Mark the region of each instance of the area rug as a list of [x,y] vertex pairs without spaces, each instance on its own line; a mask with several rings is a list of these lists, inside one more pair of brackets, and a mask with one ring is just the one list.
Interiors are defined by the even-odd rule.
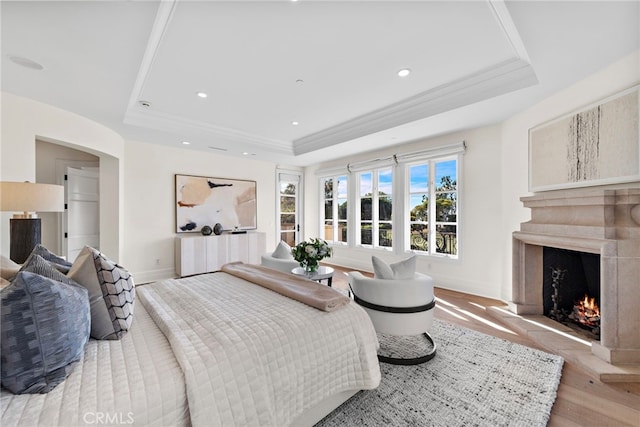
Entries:
[[[431,333],[437,346],[437,356],[424,364],[412,366],[400,366],[381,363],[382,378],[380,386],[374,390],[361,391],[318,423],[316,427],[347,426],[492,426],[546,426],[555,399],[564,360],[557,356],[444,322],[435,321]],[[382,344],[386,346],[388,337],[379,335]]]

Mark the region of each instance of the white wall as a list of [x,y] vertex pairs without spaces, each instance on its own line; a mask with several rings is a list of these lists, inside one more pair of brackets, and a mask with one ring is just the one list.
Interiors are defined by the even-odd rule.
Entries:
[[[469,293],[497,298],[500,294],[501,262],[500,232],[501,222],[499,186],[501,179],[500,163],[501,143],[499,126],[490,126],[456,133],[342,159],[307,169],[305,193],[305,221],[307,225],[305,232],[306,237],[317,237],[318,231],[317,225],[319,220],[318,198],[319,184],[316,169],[344,166],[348,163],[385,157],[395,153],[406,153],[455,142],[466,141],[467,149],[461,161],[459,204],[460,202],[459,258],[455,260],[432,256],[419,256],[417,270],[430,275],[435,279],[437,287],[459,290]],[[392,262],[404,258],[384,250],[341,247],[337,246],[329,262],[348,267],[371,271],[371,254],[375,255]]]
[[501,137],[503,144],[501,163],[502,174],[501,203],[502,214],[504,221],[500,231],[500,244],[503,249],[500,262],[503,268],[500,293],[501,298],[508,302],[511,298],[512,239],[511,233],[519,229],[520,223],[530,219],[530,209],[523,208],[519,198],[530,194],[528,190],[528,129],[552,119],[577,110],[640,83],[640,51],[637,51],[574,85],[550,97],[521,113],[514,116],[503,123]]
[[[118,134],[99,124],[78,115],[41,103],[3,92],[1,103],[0,181],[27,181],[36,182],[36,167],[35,154],[36,140],[40,139],[89,152],[100,158],[100,202],[103,207],[100,218],[101,230],[100,249],[116,260],[120,259],[123,241],[121,224],[122,212],[122,175],[124,147],[124,141]],[[12,214],[4,211],[0,219],[0,253],[9,254],[9,219]]]
[[171,147],[135,141],[127,141],[125,147],[126,166],[125,173],[124,227],[126,244],[124,253],[125,265],[134,275],[138,283],[146,282],[174,276],[175,266],[174,262],[175,222],[175,174],[179,174],[253,180],[257,181],[257,206],[258,218],[257,231],[266,233],[267,250],[275,247],[275,190],[275,164],[251,159],[238,158],[191,150],[180,147]]

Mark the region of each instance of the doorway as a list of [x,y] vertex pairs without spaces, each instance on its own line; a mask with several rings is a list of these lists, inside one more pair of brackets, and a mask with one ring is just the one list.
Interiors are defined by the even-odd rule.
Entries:
[[301,221],[302,217],[302,183],[303,177],[301,172],[295,171],[289,171],[277,170],[277,177],[278,196],[277,205],[277,216],[278,220],[276,234],[280,239],[292,247],[296,245],[300,240],[302,229]]
[[79,253],[86,245],[99,250],[100,235],[99,206],[99,169],[95,167],[89,167],[79,168],[67,167],[64,174],[65,197],[65,210],[62,215],[63,253],[70,262],[74,261]]
[[[99,170],[100,158],[93,154],[53,142],[37,139],[36,144],[36,182],[61,185],[65,186],[65,177],[67,168],[91,168],[95,171]],[[67,244],[65,236],[67,229],[68,210],[62,213],[52,212],[38,213],[42,220],[42,244],[54,252],[65,257],[71,262],[75,258],[75,254],[72,259],[67,252]],[[89,216],[85,212],[85,220],[100,226],[99,210]],[[65,189],[65,203],[68,207],[67,200],[68,196]]]

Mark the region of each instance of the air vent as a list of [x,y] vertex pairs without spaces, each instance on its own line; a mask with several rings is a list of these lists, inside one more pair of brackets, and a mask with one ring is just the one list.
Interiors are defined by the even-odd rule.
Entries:
[[212,146],[207,147],[213,150],[224,151],[229,151],[225,148],[216,147]]

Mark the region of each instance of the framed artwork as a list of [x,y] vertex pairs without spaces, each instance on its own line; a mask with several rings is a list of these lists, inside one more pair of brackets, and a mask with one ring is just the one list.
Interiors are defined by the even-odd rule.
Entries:
[[529,191],[533,192],[560,189],[640,181],[640,136],[639,123],[640,119],[639,98],[640,85],[629,89],[577,111],[539,125],[529,130]]
[[245,230],[257,228],[257,204],[256,181],[197,176],[175,174],[175,185],[176,233],[200,232],[203,226],[207,225],[213,229],[216,224],[221,223],[223,230]]

